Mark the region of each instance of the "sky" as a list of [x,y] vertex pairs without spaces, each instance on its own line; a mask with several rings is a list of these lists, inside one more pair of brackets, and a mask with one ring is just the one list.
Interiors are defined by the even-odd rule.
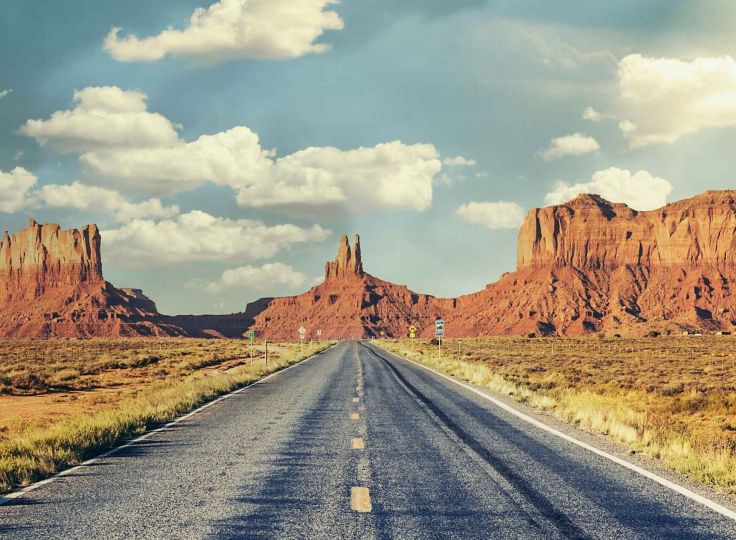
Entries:
[[29,218],[73,228],[96,222],[102,231],[104,275],[115,286],[143,288],[163,313],[231,313],[260,297],[301,293],[320,280],[326,261],[334,258],[340,235],[359,233],[366,272],[421,292],[450,297],[476,291],[515,267],[517,229],[529,209],[564,202],[585,191],[646,211],[709,189],[735,189],[736,99],[736,3],[726,0],[625,0],[603,3],[560,0],[219,0],[134,0],[104,3],[99,0],[40,2],[5,0],[0,19],[0,223],[11,233],[25,227]]

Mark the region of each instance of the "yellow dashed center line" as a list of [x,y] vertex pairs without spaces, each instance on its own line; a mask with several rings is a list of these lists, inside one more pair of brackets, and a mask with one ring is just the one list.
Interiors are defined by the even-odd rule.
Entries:
[[358,413],[351,413],[350,417],[352,421],[353,420],[359,420],[360,418]]
[[352,401],[355,403],[359,402],[359,398],[358,397],[354,397],[353,396]]
[[372,511],[372,506],[369,489],[364,487],[351,487],[351,508],[353,511],[365,513]]
[[364,449],[364,442],[362,438],[353,438],[351,443],[352,449]]

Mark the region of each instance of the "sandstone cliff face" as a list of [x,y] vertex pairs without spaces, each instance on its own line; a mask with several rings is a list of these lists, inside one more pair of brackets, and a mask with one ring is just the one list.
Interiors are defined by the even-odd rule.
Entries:
[[27,228],[12,236],[5,232],[0,247],[0,306],[15,302],[30,302],[52,291],[69,286],[85,285],[100,287],[104,285],[99,247],[100,243],[99,231],[95,225],[88,225],[80,230],[62,230],[57,224],[41,225],[32,220]]
[[517,269],[479,292],[454,299],[435,298],[377,278],[364,271],[359,236],[352,247],[345,236],[341,238],[336,259],[326,264],[324,282],[297,296],[261,299],[248,305],[244,314],[165,317],[157,313],[155,304],[138,289],[117,289],[103,280],[100,256],[100,233],[93,224],[78,230],[63,230],[58,226],[33,223],[12,237],[6,233],[0,245],[0,336],[38,337],[53,336],[181,335],[240,338],[250,327],[270,339],[298,339],[297,329],[303,325],[312,339],[322,329],[322,338],[359,338],[383,335],[404,337],[410,324],[417,326],[422,337],[431,337],[435,318],[445,318],[447,337],[520,334],[580,335],[596,332],[642,335],[650,331],[736,331],[736,191],[710,192],[648,212],[639,212],[593,195],[583,195],[565,204],[530,211],[519,232]]
[[342,280],[349,280],[362,277],[364,273],[362,265],[359,234],[355,236],[355,243],[352,250],[347,237],[343,235],[340,240],[337,257],[334,261],[325,263],[325,281]]
[[736,248],[736,191],[710,192],[648,212],[637,212],[622,204],[614,204],[594,195],[582,195],[563,205],[531,210],[518,233],[518,268],[480,292],[453,299],[443,299],[417,293],[363,273],[358,245],[351,250],[346,237],[342,237],[336,260],[327,264],[325,282],[300,296],[261,300],[249,306],[256,329],[279,338],[294,339],[300,324],[309,330],[321,328],[326,336],[333,337],[404,336],[410,323],[418,327],[423,338],[432,336],[434,318],[445,318],[447,337],[515,334],[578,335],[600,332],[641,335],[653,331],[736,331]]
[[544,266],[570,266],[581,269],[635,265],[650,267],[661,265],[734,265],[736,257],[736,192],[717,191],[668,205],[658,210],[646,212],[637,212],[622,204],[611,203],[596,195],[581,195],[567,204],[534,210],[527,215],[519,233],[517,269]]
[[731,293],[736,285],[736,191],[716,191],[707,193],[648,212],[637,212],[622,204],[614,204],[594,195],[582,195],[566,204],[530,211],[519,232],[517,271],[488,286],[484,291],[458,299],[459,311],[450,315],[451,320],[470,335],[536,332],[545,334],[576,335],[599,331],[626,334],[642,334],[651,330],[668,331],[730,331],[736,327],[736,300]]
[[0,245],[0,337],[69,337],[163,335],[180,335],[182,330],[162,320],[156,311],[155,304],[138,289],[117,289],[104,280],[100,253],[101,237],[96,225],[88,225],[80,229],[65,230],[55,224],[40,225],[31,219],[28,227],[11,236],[6,232]]
[[321,330],[323,339],[334,338],[362,338],[384,334],[388,336],[405,336],[411,323],[421,328],[430,326],[441,311],[444,303],[453,302],[415,293],[404,286],[383,281],[364,272],[362,262],[359,236],[356,235],[354,247],[350,247],[346,235],[341,238],[336,259],[326,264],[324,282],[301,295],[282,298],[266,298],[250,304],[245,311],[252,319],[251,328],[270,339],[298,339],[297,329],[303,325],[308,333],[306,338],[316,338],[316,330]]

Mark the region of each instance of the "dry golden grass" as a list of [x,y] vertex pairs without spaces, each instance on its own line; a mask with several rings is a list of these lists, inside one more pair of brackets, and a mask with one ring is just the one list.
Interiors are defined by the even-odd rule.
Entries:
[[79,463],[146,431],[150,427],[170,420],[214,398],[303,359],[331,345],[327,342],[302,347],[298,344],[269,344],[268,367],[264,361],[262,344],[254,348],[254,359],[251,363],[248,343],[238,340],[145,339],[118,339],[114,340],[8,340],[0,344],[0,492],[32,482]]
[[728,336],[669,337],[629,339],[571,338],[492,338],[445,340],[442,359],[438,357],[437,345],[427,340],[418,340],[412,345],[406,340],[384,340],[379,343],[388,350],[513,398],[536,408],[548,411],[589,431],[608,435],[632,449],[662,460],[668,466],[697,480],[736,495],[736,338]]

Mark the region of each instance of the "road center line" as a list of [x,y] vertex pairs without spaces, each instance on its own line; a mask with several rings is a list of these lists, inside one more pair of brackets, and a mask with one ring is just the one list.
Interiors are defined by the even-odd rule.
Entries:
[[364,442],[362,438],[353,438],[351,442],[352,449],[364,449]]
[[350,418],[352,420],[359,420],[360,418],[358,413],[351,413]]
[[356,512],[367,513],[372,511],[372,504],[369,489],[365,487],[351,487],[351,509]]

